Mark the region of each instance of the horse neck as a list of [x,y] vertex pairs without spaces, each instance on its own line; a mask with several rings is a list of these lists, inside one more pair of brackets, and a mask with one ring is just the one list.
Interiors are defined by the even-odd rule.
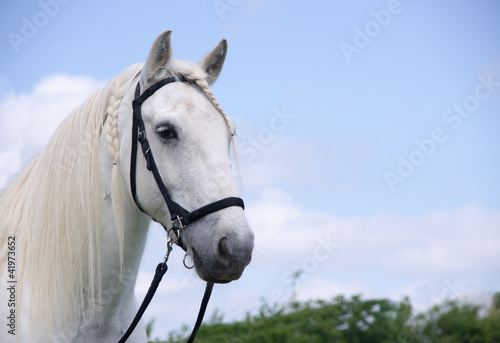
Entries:
[[[118,230],[112,207],[112,174],[113,162],[107,151],[107,143],[104,137],[101,146],[102,183],[104,194],[102,212],[102,238],[101,242],[102,252],[102,295],[109,295],[109,299],[101,299],[106,302],[120,301],[124,296],[133,299],[133,293],[138,270],[146,242],[150,218],[138,210],[130,195],[126,182],[121,181],[121,203],[123,210],[122,232],[123,236],[123,244],[118,238]],[[123,249],[122,254],[119,249]]]
[[[102,200],[101,238],[100,251],[101,259],[100,278],[101,282],[99,306],[94,308],[89,303],[79,308],[79,318],[71,335],[78,338],[77,340],[82,342],[103,341],[112,337],[119,339],[125,326],[131,322],[137,309],[134,295],[134,291],[138,270],[145,245],[150,219],[138,210],[126,189],[122,185],[122,191],[124,195],[121,199],[123,208],[123,227],[118,231],[112,204],[112,178],[113,162],[107,150],[107,143],[105,135],[102,136],[100,150],[102,189],[103,193]],[[136,330],[129,341],[145,341],[145,330]],[[121,230],[122,240],[118,239]]]

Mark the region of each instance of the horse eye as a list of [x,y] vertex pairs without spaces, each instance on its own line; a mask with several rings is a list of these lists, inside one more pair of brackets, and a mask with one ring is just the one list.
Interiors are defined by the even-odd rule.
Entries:
[[165,139],[169,139],[176,138],[176,136],[175,132],[171,127],[167,126],[162,126],[157,128],[157,133],[161,138]]

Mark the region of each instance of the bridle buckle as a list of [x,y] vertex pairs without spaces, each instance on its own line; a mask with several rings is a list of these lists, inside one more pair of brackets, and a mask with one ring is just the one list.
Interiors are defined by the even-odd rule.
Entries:
[[172,225],[172,229],[173,228],[178,231],[182,230],[182,229],[186,228],[187,224],[186,226],[183,222],[184,218],[178,215],[176,215],[176,218],[171,221]]
[[187,227],[183,223],[183,218],[176,214],[176,218],[171,221],[172,226],[171,227],[171,228],[167,230],[167,235],[170,241],[177,244],[180,238],[180,231]]
[[141,130],[140,130],[137,137],[139,142],[142,144],[146,138],[146,136],[145,131]]

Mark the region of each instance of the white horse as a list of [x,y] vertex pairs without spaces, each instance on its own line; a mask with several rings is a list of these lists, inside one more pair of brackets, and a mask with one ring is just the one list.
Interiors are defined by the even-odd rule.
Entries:
[[[217,79],[226,56],[227,44],[224,39],[197,64],[171,59],[170,31],[165,31],[155,40],[145,64],[131,66],[102,89],[94,93],[63,122],[52,137],[45,151],[30,163],[0,196],[0,341],[41,342],[117,342],[132,321],[138,306],[133,292],[151,218],[155,219],[168,229],[172,226],[168,208],[139,148],[136,174],[137,198],[145,213],[140,211],[131,195],[130,174],[132,115],[132,103],[137,82],[143,91],[159,80],[172,76],[185,76],[194,82],[173,82],[161,88],[142,105],[142,115],[150,145],[163,181],[174,201],[190,211],[226,197],[237,197],[239,192],[233,176],[228,150],[234,131],[233,125],[208,87]],[[189,255],[193,257],[197,274],[206,281],[223,283],[238,279],[251,259],[254,237],[241,207],[232,206],[205,216],[181,231],[180,235]],[[144,325],[140,323],[127,342],[147,342]]]

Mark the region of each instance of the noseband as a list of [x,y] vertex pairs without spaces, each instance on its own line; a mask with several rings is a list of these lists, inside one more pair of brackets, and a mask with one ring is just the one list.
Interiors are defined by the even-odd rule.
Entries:
[[[135,93],[135,97],[132,103],[133,111],[132,136],[131,162],[130,169],[130,182],[132,195],[135,202],[138,207],[142,212],[146,213],[139,202],[136,191],[137,142],[139,142],[147,164],[147,169],[152,172],[155,180],[169,210],[172,228],[166,232],[170,233],[173,229],[176,239],[180,239],[179,231],[200,218],[228,207],[238,206],[244,209],[244,203],[242,199],[238,197],[228,197],[208,204],[190,212],[174,201],[172,199],[163,181],[156,165],[150,145],[146,136],[146,132],[141,110],[142,104],[159,89],[168,84],[175,82],[185,82],[191,84],[197,83],[183,75],[178,77],[168,77],[157,82],[148,88],[141,95],[140,84],[138,81]],[[182,242],[178,240],[180,246],[185,250],[186,248]]]
[[[154,178],[167,206],[171,218],[171,227],[167,228],[163,225],[170,239],[167,245],[167,253],[164,260],[157,266],[155,275],[146,296],[128,329],[120,339],[119,343],[125,342],[130,336],[149,304],[162,278],[168,268],[166,263],[174,242],[186,251],[186,246],[181,242],[180,231],[197,220],[207,215],[232,206],[238,206],[244,209],[244,201],[238,197],[228,197],[208,204],[190,212],[174,201],[171,197],[162,179],[153,156],[149,142],[146,136],[146,132],[141,110],[142,104],[160,88],[170,83],[177,82],[185,82],[191,84],[197,83],[183,75],[177,77],[169,77],[161,80],[149,87],[141,94],[140,85],[138,81],[133,102],[132,142],[130,172],[130,182],[132,196],[138,208],[146,214],[138,199],[136,191],[136,173],[138,141],[147,163],[147,169],[153,173]],[[207,283],[206,289],[195,325],[187,343],[192,343],[201,324],[213,287],[213,283]],[[158,221],[152,217],[153,220]]]

